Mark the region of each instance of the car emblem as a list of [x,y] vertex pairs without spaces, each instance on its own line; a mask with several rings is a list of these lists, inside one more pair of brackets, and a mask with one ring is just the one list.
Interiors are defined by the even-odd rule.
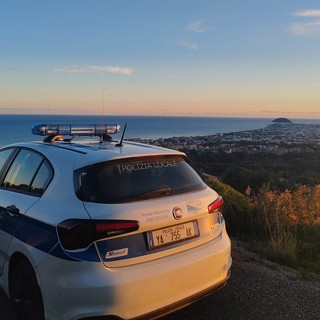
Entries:
[[172,210],[173,214],[173,215],[176,220],[180,220],[183,216],[183,212],[181,208],[177,207],[176,207]]

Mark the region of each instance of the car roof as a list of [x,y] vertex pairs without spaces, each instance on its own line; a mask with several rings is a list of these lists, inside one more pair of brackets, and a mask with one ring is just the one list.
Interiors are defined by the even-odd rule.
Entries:
[[59,162],[67,157],[72,158],[76,161],[75,169],[78,168],[95,163],[123,158],[141,157],[167,155],[176,155],[186,157],[185,153],[178,151],[161,147],[129,141],[123,141],[122,146],[117,146],[118,141],[92,141],[84,140],[86,141],[68,142],[63,141],[47,142],[23,142],[14,144],[10,146],[29,148],[33,149],[41,153],[49,159],[55,160]]

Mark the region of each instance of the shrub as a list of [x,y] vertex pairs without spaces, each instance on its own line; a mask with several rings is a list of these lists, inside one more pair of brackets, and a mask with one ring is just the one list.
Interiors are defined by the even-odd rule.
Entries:
[[256,224],[263,232],[258,240],[258,247],[261,253],[268,258],[287,265],[302,268],[308,271],[320,271],[320,190],[319,186],[312,187],[308,186],[299,186],[296,190],[280,192],[271,190],[269,186],[264,185],[257,194],[252,196],[250,200],[253,207]]
[[311,187],[309,186],[299,186],[295,191],[286,190],[282,192],[271,190],[270,185],[265,185],[253,195],[248,188],[245,196],[228,185],[223,183],[214,177],[210,176],[207,181],[208,185],[217,191],[224,199],[224,216],[226,220],[228,231],[231,236],[236,236],[249,242],[254,245],[255,250],[267,258],[282,264],[295,267],[306,277],[310,278],[312,274],[320,272],[320,186]]

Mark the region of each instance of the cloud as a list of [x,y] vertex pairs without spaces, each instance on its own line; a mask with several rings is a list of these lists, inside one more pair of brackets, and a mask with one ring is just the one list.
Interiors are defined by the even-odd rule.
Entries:
[[108,73],[119,74],[128,75],[132,75],[134,71],[134,69],[129,67],[109,66],[85,66],[81,67],[75,66],[70,66],[72,67],[58,68],[54,68],[54,72],[68,73],[72,74],[83,73],[104,73],[102,72]]
[[[188,32],[195,33],[204,33],[206,28],[205,28],[204,24],[200,21],[193,21],[189,23],[188,23],[186,27],[186,29]],[[198,48],[197,44],[190,40],[179,40],[181,41],[177,41],[176,44],[195,51],[199,49]]]
[[184,47],[194,50],[198,50],[198,46],[194,43],[190,41],[177,41],[177,44]]
[[206,29],[204,25],[201,21],[194,21],[187,24],[187,30],[193,33],[204,33]]
[[305,23],[291,23],[290,28],[294,35],[302,36],[306,36],[314,34],[319,32],[320,30],[320,20],[316,20],[316,21]]
[[[302,17],[308,19],[306,22],[302,22],[292,23],[290,24],[290,28],[293,34],[299,36],[307,36],[315,34],[319,32],[320,30],[320,20],[315,18],[320,17],[320,9],[308,9],[304,10],[299,10],[292,14],[295,16]],[[309,20],[309,18],[314,18],[316,19]]]
[[294,13],[295,16],[306,17],[320,17],[320,9],[308,9],[306,10],[300,10]]

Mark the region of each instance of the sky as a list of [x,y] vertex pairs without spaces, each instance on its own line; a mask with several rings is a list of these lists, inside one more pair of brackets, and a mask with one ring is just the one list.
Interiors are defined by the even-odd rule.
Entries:
[[320,118],[320,4],[319,0],[109,0],[0,0],[0,113],[35,114],[80,114],[141,115],[237,117],[257,117]]

